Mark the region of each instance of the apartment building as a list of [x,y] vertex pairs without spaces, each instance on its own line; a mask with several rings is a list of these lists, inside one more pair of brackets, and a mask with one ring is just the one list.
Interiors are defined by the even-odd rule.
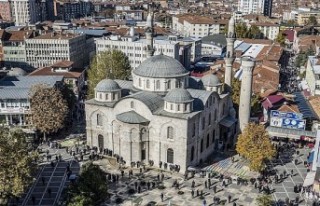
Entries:
[[83,17],[90,16],[91,14],[94,10],[94,6],[91,1],[77,0],[64,1],[62,0],[54,0],[54,11],[55,19],[67,21],[69,21],[72,19]]
[[290,20],[294,20],[300,25],[304,25],[307,23],[308,23],[310,15],[311,16],[315,16],[318,23],[320,22],[320,10],[315,10],[308,8],[298,8],[298,9],[290,11],[284,12],[283,16],[283,20],[287,20],[286,21]]
[[[133,69],[137,68],[147,57],[146,52],[147,47],[148,43],[146,39],[140,38],[136,36],[126,36],[122,37],[113,35],[113,36],[99,38],[95,40],[96,48],[97,53],[111,49],[116,49],[121,51],[127,55],[129,59],[130,64]],[[160,37],[154,37],[154,43],[155,55],[162,53],[165,55],[169,56],[178,60],[187,68],[191,67],[190,66],[191,50],[191,46],[187,46],[190,44],[183,45],[183,44],[180,45],[177,39],[172,39]]]
[[182,35],[186,37],[192,37],[201,38],[205,36],[212,35],[213,33],[213,24],[215,24],[215,21],[209,17],[192,15],[186,14],[182,14],[184,15],[177,15],[172,17],[172,27],[173,31],[177,32]]
[[12,21],[11,6],[9,1],[7,0],[1,0],[0,3],[0,14],[3,20],[6,21]]
[[306,80],[308,84],[310,91],[313,96],[318,95],[320,95],[320,58],[317,56],[309,56],[308,59],[306,71]]
[[87,53],[85,52],[87,47],[91,47],[87,44],[86,35],[82,34],[77,34],[62,32],[51,32],[44,34],[40,35],[32,39],[26,39],[26,55],[27,61],[31,66],[35,68],[44,67],[50,66],[59,61],[66,60],[74,62],[74,67],[81,68],[85,66],[85,62],[87,62],[89,57]]
[[31,38],[32,38],[37,34],[31,30],[11,31],[1,30],[0,34],[1,38],[0,40],[1,44],[0,44],[2,56],[1,60],[2,60],[4,66],[9,68],[14,67],[18,67],[28,69],[32,68],[26,62],[26,53],[25,40]]
[[240,11],[244,14],[250,14],[254,13],[256,14],[260,14],[264,13],[264,0],[239,0],[238,3],[238,11]]
[[280,25],[278,24],[273,23],[269,22],[253,22],[255,23],[250,23],[250,26],[252,26],[254,25],[258,27],[265,37],[271,40],[275,40],[277,37],[280,31]]

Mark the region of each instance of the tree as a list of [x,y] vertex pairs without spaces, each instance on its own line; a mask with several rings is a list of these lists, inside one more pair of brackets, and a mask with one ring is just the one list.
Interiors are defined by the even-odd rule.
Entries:
[[256,201],[258,204],[258,206],[269,206],[273,204],[272,196],[270,195],[261,195],[257,197]]
[[74,91],[72,89],[71,85],[65,84],[64,84],[60,90],[62,95],[63,99],[66,100],[67,105],[68,109],[68,114],[66,119],[65,117],[66,123],[67,124],[73,123],[72,122],[72,120],[73,114],[75,110],[76,100],[77,102],[76,97]]
[[30,96],[31,115],[29,117],[31,122],[33,126],[44,134],[44,139],[46,139],[46,134],[56,132],[64,126],[65,120],[68,113],[68,108],[67,101],[63,99],[63,95],[62,95],[61,91],[55,88],[51,88],[45,85],[36,85],[31,89]]
[[249,123],[244,130],[243,133],[239,135],[236,147],[236,150],[240,155],[249,160],[249,166],[252,170],[257,171],[262,171],[265,167],[265,161],[272,158],[275,154],[275,150],[263,125],[258,125],[253,123]]
[[9,198],[18,197],[22,194],[32,181],[33,180],[32,175],[35,169],[35,165],[31,162],[36,157],[36,153],[32,153],[28,151],[28,146],[26,140],[26,134],[21,131],[23,130],[10,130],[6,128],[0,128],[0,201],[0,205],[4,204]]
[[236,33],[236,36],[239,38],[246,38],[248,34],[248,29],[246,23],[242,22],[237,24],[236,25],[235,29]]
[[313,26],[317,25],[318,21],[317,23],[317,19],[314,15],[310,15],[312,16],[309,16],[308,20],[308,24]]
[[113,79],[126,79],[130,76],[131,68],[130,63],[127,56],[122,52],[118,50],[110,50],[102,52],[101,52],[96,55],[92,60],[88,74],[89,89],[88,94],[90,99],[94,97],[94,89],[98,83],[102,80],[106,78]]
[[282,31],[280,31],[277,36],[276,38],[276,42],[278,42],[281,46],[285,46],[285,40],[286,40],[285,36]]
[[299,53],[295,61],[295,65],[296,67],[300,67],[305,65],[308,59],[308,57],[314,55],[315,52],[314,52],[310,47],[307,51]]
[[108,195],[108,191],[106,179],[106,175],[100,168],[100,167],[91,163],[87,163],[89,164],[84,165],[81,173],[78,180],[73,188],[71,188],[71,200],[68,204],[68,206],[74,206],[78,205],[80,206],[79,202],[84,202],[85,204],[83,205],[99,205]]
[[252,25],[249,30],[248,33],[247,37],[249,38],[258,39],[259,39],[263,36],[261,31],[258,26],[254,25]]
[[288,26],[292,27],[296,25],[297,24],[295,20],[288,20],[287,23]]

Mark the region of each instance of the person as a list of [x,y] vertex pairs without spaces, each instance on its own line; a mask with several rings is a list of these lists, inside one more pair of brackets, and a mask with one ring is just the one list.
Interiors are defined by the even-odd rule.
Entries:
[[162,203],[164,199],[164,194],[162,193],[160,195]]
[[204,198],[203,202],[203,206],[206,206],[206,200]]
[[190,187],[194,188],[195,186],[195,181],[193,179],[192,184],[192,186]]
[[294,173],[293,168],[291,171],[291,177],[292,177]]
[[161,181],[165,180],[164,179],[164,175],[165,174],[161,173]]
[[141,186],[138,186],[138,193],[141,193]]
[[35,205],[36,198],[34,197],[36,196],[33,196],[31,197],[33,205]]
[[137,190],[138,184],[136,181],[134,184],[135,186],[136,191]]
[[231,197],[232,199],[231,195],[228,195],[228,203],[232,202],[231,201]]
[[208,184],[207,186],[207,181],[205,181],[205,188],[207,188]]
[[214,193],[216,193],[217,187],[215,184],[213,188]]
[[196,191],[197,197],[199,196],[199,190]]
[[236,206],[236,203],[234,201],[233,206]]
[[51,189],[49,187],[47,190],[49,197],[51,197]]
[[194,192],[193,188],[191,192],[192,198],[194,198]]
[[45,177],[40,178],[42,179],[42,182],[44,186],[45,184]]
[[54,168],[54,164],[52,160],[51,163],[51,167]]

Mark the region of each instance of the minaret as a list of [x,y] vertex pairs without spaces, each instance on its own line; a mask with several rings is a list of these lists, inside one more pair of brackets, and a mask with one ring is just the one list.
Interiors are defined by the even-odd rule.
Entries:
[[147,58],[151,58],[149,57],[153,56],[154,52],[153,43],[153,13],[149,12],[147,18],[146,26],[145,29],[145,33],[147,41]]
[[242,57],[241,64],[242,69],[241,90],[240,95],[239,116],[239,122],[240,130],[243,131],[246,126],[249,122],[250,118],[251,100],[252,94],[252,82],[253,70],[255,66],[255,60],[250,57]]
[[228,32],[226,40],[227,42],[227,50],[225,60],[226,67],[225,70],[225,83],[227,87],[228,90],[231,91],[232,75],[232,67],[234,59],[234,43],[236,38],[235,29],[235,20],[233,16],[231,16],[231,17],[228,24]]

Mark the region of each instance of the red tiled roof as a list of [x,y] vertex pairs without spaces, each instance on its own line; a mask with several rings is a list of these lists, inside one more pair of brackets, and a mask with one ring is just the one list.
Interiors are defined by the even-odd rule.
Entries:
[[294,35],[295,31],[293,30],[284,30],[282,33],[286,36],[286,40],[287,39],[291,42],[295,41],[294,40]]
[[68,72],[56,72],[52,71],[52,67],[43,67],[45,68],[38,69],[29,74],[29,76],[50,76],[52,75],[57,76],[62,76],[66,78],[79,78],[84,70],[85,69],[72,69]]

